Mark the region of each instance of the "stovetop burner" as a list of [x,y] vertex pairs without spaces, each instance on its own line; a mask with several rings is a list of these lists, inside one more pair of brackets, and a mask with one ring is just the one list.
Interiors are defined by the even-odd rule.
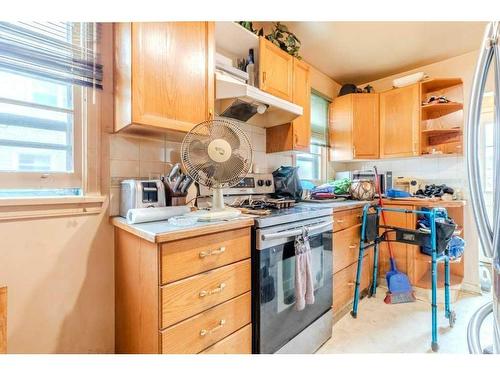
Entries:
[[244,208],[252,210],[266,210],[283,209],[292,207],[296,204],[294,200],[278,199],[269,198],[257,199],[252,199],[250,196],[242,200],[234,202],[232,205],[234,207]]

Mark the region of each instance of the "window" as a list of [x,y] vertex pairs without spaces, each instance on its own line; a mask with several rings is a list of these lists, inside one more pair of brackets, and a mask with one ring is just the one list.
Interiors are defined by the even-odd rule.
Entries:
[[301,179],[319,182],[328,178],[326,173],[327,165],[328,127],[328,107],[330,102],[321,95],[313,91],[311,94],[311,144],[309,153],[301,153],[296,156],[296,166],[299,166],[299,174]]
[[98,27],[91,23],[45,22],[0,22],[0,196],[25,195],[29,192],[44,191],[49,195],[59,195],[61,190],[71,194],[80,193],[82,185],[83,152],[85,129],[85,101],[90,88],[102,88],[102,66],[97,63],[97,55],[94,51],[97,45]]

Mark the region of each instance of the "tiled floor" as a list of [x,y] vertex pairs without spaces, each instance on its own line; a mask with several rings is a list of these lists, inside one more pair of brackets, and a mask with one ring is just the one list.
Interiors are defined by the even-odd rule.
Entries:
[[[364,298],[360,303],[358,318],[354,319],[348,314],[334,325],[332,338],[319,349],[318,354],[349,353],[423,353],[430,352],[431,328],[431,320],[430,305],[426,302],[418,301],[414,303],[387,305],[383,302],[384,292],[380,290],[375,298]],[[440,353],[468,353],[466,330],[471,316],[479,307],[491,300],[491,295],[480,296],[461,292],[460,297],[453,307],[457,314],[457,321],[454,327],[450,328],[447,321],[444,317],[443,307],[440,306],[438,322]],[[483,346],[490,345],[492,341],[492,322],[489,318],[484,324],[481,334]]]

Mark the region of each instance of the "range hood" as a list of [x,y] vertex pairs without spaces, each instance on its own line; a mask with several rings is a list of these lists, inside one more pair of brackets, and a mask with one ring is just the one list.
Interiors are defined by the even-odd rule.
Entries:
[[221,72],[216,72],[216,108],[218,115],[233,118],[256,126],[265,127],[271,127],[288,123],[304,113],[302,107],[272,95],[231,77]]

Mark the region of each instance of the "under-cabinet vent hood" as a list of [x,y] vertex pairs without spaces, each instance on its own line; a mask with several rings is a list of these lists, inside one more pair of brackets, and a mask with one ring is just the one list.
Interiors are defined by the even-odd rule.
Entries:
[[221,116],[233,118],[256,126],[265,127],[270,127],[283,124],[288,123],[304,113],[302,107],[262,91],[255,87],[246,84],[220,72],[216,72],[216,107],[217,113]]

